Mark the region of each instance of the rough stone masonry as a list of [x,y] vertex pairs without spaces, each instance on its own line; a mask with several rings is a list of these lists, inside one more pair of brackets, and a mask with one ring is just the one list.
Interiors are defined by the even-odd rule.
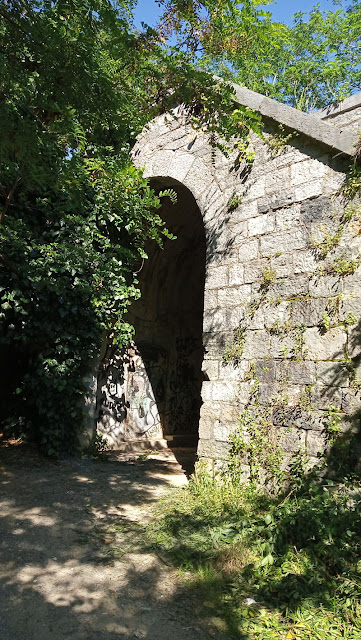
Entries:
[[359,424],[361,363],[361,284],[360,277],[361,231],[360,206],[345,197],[346,176],[354,156],[361,119],[361,93],[351,97],[339,105],[310,116],[241,87],[236,87],[237,102],[260,111],[265,124],[264,140],[252,135],[253,163],[248,165],[234,154],[227,158],[210,146],[207,135],[192,129],[182,109],[154,120],[140,136],[133,152],[136,165],[144,168],[154,188],[172,187],[178,193],[178,205],[164,204],[162,216],[178,239],[166,242],[164,251],[150,247],[148,260],[138,273],[143,297],[133,305],[129,318],[136,326],[135,344],[124,354],[107,348],[98,385],[98,428],[114,448],[126,440],[198,439],[198,455],[217,468],[227,456],[229,434],[238,427],[240,416],[245,410],[266,416],[288,456],[304,447],[312,463],[327,445],[329,419],[337,412],[342,430],[357,430]]

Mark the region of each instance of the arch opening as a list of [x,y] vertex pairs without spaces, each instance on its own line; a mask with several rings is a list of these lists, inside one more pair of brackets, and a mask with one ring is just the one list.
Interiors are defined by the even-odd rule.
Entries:
[[135,328],[134,344],[121,354],[109,349],[106,358],[106,374],[103,380],[99,417],[99,428],[114,448],[127,441],[168,439],[170,446],[193,446],[197,445],[201,398],[203,347],[202,337],[206,256],[206,243],[204,225],[200,211],[192,194],[185,186],[173,179],[152,179],[152,186],[156,191],[171,186],[177,193],[177,202],[174,206],[168,198],[164,199],[160,213],[170,232],[176,236],[175,240],[165,240],[163,250],[153,243],[148,246],[148,257],[138,274],[141,298],[132,304],[126,318]]

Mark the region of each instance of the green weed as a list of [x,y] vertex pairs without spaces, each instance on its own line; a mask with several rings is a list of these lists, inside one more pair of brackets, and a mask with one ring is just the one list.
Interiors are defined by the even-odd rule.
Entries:
[[293,484],[287,493],[271,497],[249,485],[233,480],[226,473],[211,479],[202,466],[187,488],[169,498],[160,517],[149,528],[149,536],[175,566],[191,573],[187,588],[194,590],[203,604],[203,614],[216,633],[221,632],[234,639],[253,640],[283,639],[292,640],[358,640],[361,636],[361,563],[360,559],[361,497],[359,487],[345,480],[340,483],[305,475],[307,460],[303,451],[294,457]]

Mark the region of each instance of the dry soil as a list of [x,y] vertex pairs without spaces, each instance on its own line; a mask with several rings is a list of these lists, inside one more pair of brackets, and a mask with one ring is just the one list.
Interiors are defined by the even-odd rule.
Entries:
[[109,461],[71,460],[56,462],[45,461],[32,450],[14,446],[0,448],[0,640],[117,640],[135,638],[154,640],[206,640],[210,636],[197,622],[195,601],[183,579],[149,546],[144,527],[157,511],[157,505],[164,493],[187,483],[183,470],[170,450],[144,459],[114,455]]

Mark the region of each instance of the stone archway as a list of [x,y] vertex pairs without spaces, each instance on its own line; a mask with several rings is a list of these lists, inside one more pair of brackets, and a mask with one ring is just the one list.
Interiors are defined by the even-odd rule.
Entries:
[[173,240],[165,240],[163,249],[152,243],[148,248],[149,259],[140,265],[139,278],[141,298],[133,303],[125,319],[135,326],[135,339],[131,347],[122,353],[110,346],[104,362],[104,375],[100,399],[99,428],[113,447],[121,446],[125,441],[144,440],[151,444],[156,440],[165,439],[178,445],[193,445],[197,444],[201,397],[203,350],[202,336],[206,258],[206,244],[204,224],[199,208],[191,192],[185,186],[173,179],[155,178],[150,182],[155,190],[170,186],[177,192],[177,202],[174,206],[167,197],[160,212],[169,230],[177,237]]
[[[168,201],[163,205],[161,213],[170,231],[176,236],[176,240],[166,240],[163,249],[156,246],[149,247],[149,258],[145,263],[139,275],[141,298],[132,305],[129,318],[136,331],[135,341],[136,349],[135,359],[137,373],[129,383],[133,387],[131,393],[136,394],[139,380],[139,399],[144,398],[145,406],[142,418],[144,431],[149,427],[151,433],[157,433],[156,425],[157,420],[161,427],[157,435],[184,442],[197,440],[201,394],[203,352],[202,335],[205,270],[205,233],[201,215],[193,196],[188,189],[179,183],[152,179],[152,185],[155,189],[170,185],[177,193],[177,204],[173,205]],[[137,409],[139,415],[143,413]]]

